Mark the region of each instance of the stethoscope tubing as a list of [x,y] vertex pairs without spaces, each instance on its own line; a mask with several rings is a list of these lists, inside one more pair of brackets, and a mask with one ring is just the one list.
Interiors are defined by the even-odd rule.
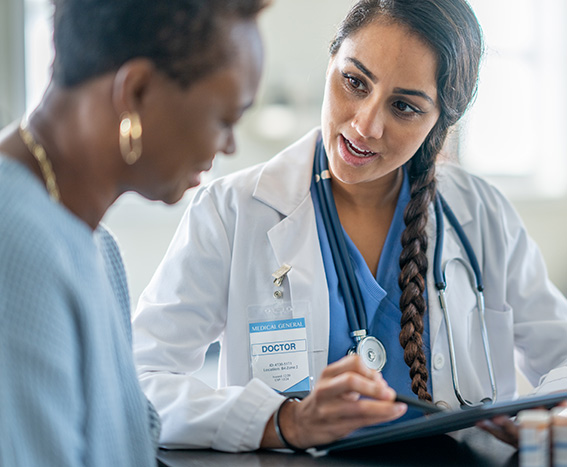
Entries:
[[335,265],[340,286],[343,292],[348,321],[351,332],[358,330],[367,330],[367,322],[362,298],[357,279],[349,256],[340,221],[332,193],[330,178],[323,178],[323,174],[328,171],[327,158],[318,156],[321,150],[322,141],[319,140],[314,161],[315,167],[315,173],[322,177],[316,185],[320,201],[323,218],[326,224],[330,224],[331,228],[326,230]]
[[476,255],[468,238],[454,213],[442,195],[438,191],[435,198],[436,228],[437,235],[434,256],[434,271],[433,269],[435,284],[437,289],[446,288],[446,281],[443,273],[441,264],[444,236],[444,228],[443,215],[445,215],[456,232],[464,248],[474,273],[477,291],[484,291],[484,286],[480,267]]
[[[360,289],[348,251],[333,196],[327,158],[324,152],[322,140],[320,138],[315,149],[314,170],[317,178],[315,184],[321,207],[321,212],[326,229],[338,279],[345,305],[348,324],[355,342],[360,340],[360,333],[365,336],[367,329],[367,321]],[[456,397],[463,406],[471,406],[475,405],[463,397],[459,383],[452,326],[446,303],[445,292],[447,284],[441,261],[444,241],[444,215],[449,220],[464,248],[469,261],[475,286],[484,352],[492,391],[492,403],[496,400],[496,385],[484,313],[484,286],[479,263],[469,240],[455,215],[441,194],[437,191],[434,202],[434,207],[436,218],[436,238],[434,256],[433,275],[446,325],[453,384]]]
[[[480,324],[481,335],[492,395],[491,402],[495,402],[497,397],[497,390],[494,369],[492,361],[485,317],[484,286],[478,261],[470,242],[458,220],[446,201],[441,194],[437,191],[435,201],[436,225],[436,243],[434,253],[434,280],[438,293],[440,304],[444,317],[446,325],[453,385],[456,397],[463,406],[472,406],[477,405],[465,399],[460,389],[453,336],[453,332],[446,302],[445,292],[447,285],[446,278],[441,266],[442,256],[442,249],[444,238],[444,215],[448,219],[451,225],[455,230],[464,248],[470,264],[470,268],[466,268],[475,284],[475,293],[477,300],[477,306]],[[464,260],[458,258],[458,260],[464,264]]]

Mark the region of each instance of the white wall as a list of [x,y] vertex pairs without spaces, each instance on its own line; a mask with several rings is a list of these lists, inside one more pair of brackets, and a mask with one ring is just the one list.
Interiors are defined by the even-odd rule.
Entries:
[[0,5],[0,128],[22,114],[24,110],[25,89],[24,56],[24,27],[23,4],[21,0],[1,0]]

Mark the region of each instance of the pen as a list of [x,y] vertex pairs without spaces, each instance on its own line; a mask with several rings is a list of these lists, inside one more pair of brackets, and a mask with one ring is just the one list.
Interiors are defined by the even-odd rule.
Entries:
[[430,402],[424,401],[403,395],[397,394],[395,400],[397,402],[401,402],[406,404],[410,407],[412,407],[425,413],[436,413],[444,411],[446,409],[441,408]]

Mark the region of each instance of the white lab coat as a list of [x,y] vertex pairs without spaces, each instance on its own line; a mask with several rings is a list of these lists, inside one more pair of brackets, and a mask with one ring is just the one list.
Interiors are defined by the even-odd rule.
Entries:
[[[314,149],[318,131],[314,130],[270,161],[226,177],[198,189],[159,268],[141,298],[134,322],[134,351],[142,387],[161,415],[163,447],[199,447],[230,451],[257,449],[266,423],[283,398],[263,383],[251,377],[247,310],[250,305],[268,305],[276,302],[272,273],[284,263],[293,266],[284,283],[282,300],[310,302],[312,331],[309,344],[311,372],[315,380],[327,364],[329,332],[329,299],[310,190]],[[486,317],[500,400],[516,397],[515,362],[540,393],[567,388],[567,301],[548,279],[542,257],[511,206],[496,189],[452,164],[440,164],[437,172],[439,188],[460,221],[478,257],[485,283]],[[450,266],[447,272],[447,296],[457,351],[460,386],[468,400],[477,401],[491,395],[474,297],[467,274]],[[435,401],[458,407],[452,383],[446,331],[430,266],[427,278],[429,305],[432,394]],[[191,375],[202,366],[209,343],[220,340],[219,389],[212,389]],[[443,260],[467,255],[449,223],[445,221]],[[435,214],[430,208],[428,262],[432,266],[435,237]]]

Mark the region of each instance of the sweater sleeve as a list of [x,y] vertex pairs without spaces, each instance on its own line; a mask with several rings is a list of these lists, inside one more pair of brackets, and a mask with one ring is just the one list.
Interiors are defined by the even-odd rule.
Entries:
[[83,384],[81,380],[81,347],[79,341],[76,305],[59,258],[53,253],[55,249],[39,230],[5,229],[0,247],[0,394],[3,404],[0,410],[0,465],[43,465],[71,466],[82,465],[85,447],[81,421],[84,410],[82,402]]
[[[121,253],[117,241],[107,227],[101,224],[97,228],[95,237],[104,262],[106,272],[114,294],[120,307],[121,315],[121,320],[130,345],[132,345],[131,314],[131,303],[126,273]],[[148,421],[154,447],[157,451],[161,430],[161,424],[159,415],[151,402],[147,400]]]

